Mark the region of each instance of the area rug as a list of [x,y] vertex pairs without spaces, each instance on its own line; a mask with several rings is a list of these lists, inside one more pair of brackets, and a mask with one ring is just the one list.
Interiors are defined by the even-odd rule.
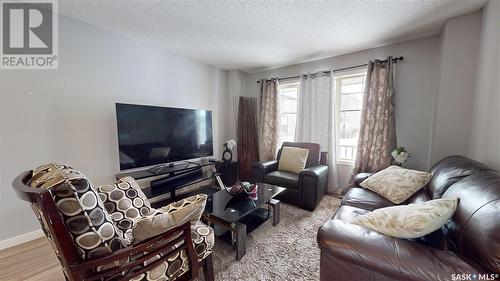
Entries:
[[[274,228],[269,220],[248,235],[247,241],[247,249],[246,254],[240,261],[236,261],[234,251],[230,245],[217,239],[213,252],[215,280],[221,281],[230,280],[252,281],[263,280],[319,280],[319,264],[320,252],[317,245],[316,238],[318,228],[325,222],[332,217],[341,202],[339,198],[331,196],[325,196],[313,213],[288,204],[281,204],[281,222]],[[203,272],[200,271],[199,281],[203,280]]]

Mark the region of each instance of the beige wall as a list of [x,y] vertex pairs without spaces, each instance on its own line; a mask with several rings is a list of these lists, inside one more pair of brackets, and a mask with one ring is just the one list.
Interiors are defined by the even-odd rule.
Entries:
[[89,177],[95,185],[114,182],[114,175],[119,169],[116,125],[114,103],[121,102],[213,110],[214,146],[214,155],[219,157],[225,132],[227,89],[227,72],[219,69],[164,52],[141,43],[69,18],[61,17],[59,23],[59,39],[60,61],[58,70],[15,70],[1,71],[1,143],[0,240],[40,229],[28,205],[15,196],[11,187],[11,180],[21,172],[51,161],[67,163],[80,170]]
[[474,103],[474,110],[472,126],[471,145],[471,156],[492,168],[500,172],[500,64],[500,1],[496,0],[490,0],[483,11],[478,68],[476,88],[476,95]]
[[450,19],[446,22],[441,34],[441,45],[439,71],[439,89],[436,97],[434,119],[432,148],[429,155],[432,164],[447,156],[457,154],[469,156],[474,97],[476,82],[478,53],[481,28],[481,12],[474,13]]

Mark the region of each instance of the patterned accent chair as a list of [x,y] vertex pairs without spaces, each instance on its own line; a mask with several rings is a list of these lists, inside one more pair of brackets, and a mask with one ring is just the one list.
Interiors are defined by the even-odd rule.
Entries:
[[[29,202],[49,242],[61,264],[66,280],[128,280],[139,281],[162,280],[191,280],[196,278],[200,267],[203,267],[205,280],[214,280],[212,253],[214,242],[214,234],[212,229],[199,221],[206,202],[206,195],[195,195],[155,210],[133,178],[120,179],[113,185],[106,185],[95,188],[83,174],[66,165],[48,164],[31,171],[24,172],[14,180],[13,187],[19,197]],[[158,229],[159,224],[164,228]]]

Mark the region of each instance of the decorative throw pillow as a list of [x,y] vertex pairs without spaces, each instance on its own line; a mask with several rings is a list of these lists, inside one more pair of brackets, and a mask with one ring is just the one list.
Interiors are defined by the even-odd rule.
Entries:
[[159,209],[152,215],[147,216],[137,221],[137,223],[133,229],[134,242],[139,242],[158,235],[183,224],[190,221],[194,224],[198,221],[203,213],[205,206],[207,197],[206,193],[189,197],[170,204]]
[[451,199],[447,198],[445,199],[437,199],[424,202],[398,206],[394,206],[378,209],[366,214],[355,217],[351,223],[371,229],[389,236],[400,238],[418,238],[437,230],[443,226],[453,215],[457,206],[458,198]]
[[308,149],[305,149],[293,147],[288,147],[286,146],[282,148],[281,155],[279,161],[278,170],[283,171],[287,171],[292,172],[297,174],[305,168],[306,163],[309,151]]
[[394,203],[399,204],[405,201],[430,181],[432,177],[430,173],[407,169],[397,166],[391,166],[376,173],[362,182],[360,185],[365,188],[375,192]]
[[50,189],[55,203],[67,229],[70,233],[77,250],[82,259],[88,259],[104,255],[119,250],[127,245],[122,239],[123,234],[115,225],[94,188],[88,179],[81,173],[68,166],[59,164],[48,164],[39,167],[33,171],[30,186],[34,188]]
[[149,201],[144,194],[137,182],[131,177],[125,177],[120,179],[113,185],[104,185],[97,187],[97,189],[107,211],[119,229],[123,231],[127,243],[131,243],[133,240],[132,230],[138,220],[145,216],[153,214],[154,210],[151,206]]

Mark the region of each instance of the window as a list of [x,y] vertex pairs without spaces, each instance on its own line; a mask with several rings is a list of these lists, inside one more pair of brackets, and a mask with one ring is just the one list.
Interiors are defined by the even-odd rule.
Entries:
[[278,111],[279,125],[278,132],[279,136],[278,147],[280,147],[283,142],[289,141],[294,142],[295,133],[297,110],[297,100],[299,88],[299,82],[294,82],[292,83],[279,84],[278,95]]
[[365,72],[335,77],[335,89],[339,107],[338,121],[337,125],[338,139],[337,158],[339,162],[352,163],[355,159],[356,155],[358,138],[359,134],[361,117],[361,112],[366,74],[366,70]]

